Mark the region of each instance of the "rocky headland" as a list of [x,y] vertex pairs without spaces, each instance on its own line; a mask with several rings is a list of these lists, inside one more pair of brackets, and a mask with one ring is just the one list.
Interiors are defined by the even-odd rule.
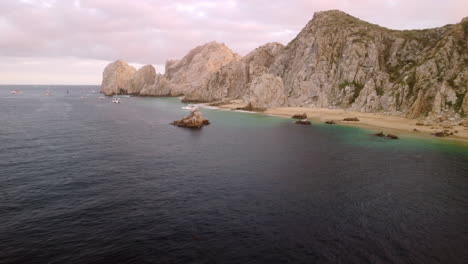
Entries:
[[456,125],[467,123],[468,105],[468,18],[463,19],[460,23],[431,29],[419,30],[392,30],[366,22],[337,10],[316,12],[313,18],[287,46],[277,43],[268,43],[241,57],[223,44],[211,42],[193,49],[180,60],[168,60],[164,74],[158,74],[150,64],[137,71],[122,60],[109,64],[104,71],[101,91],[106,95],[127,94],[146,96],[184,96],[184,101],[230,106],[234,102],[240,108],[249,106],[251,110],[263,110],[295,108],[349,111],[360,113],[378,113],[382,115],[421,120],[421,122]]

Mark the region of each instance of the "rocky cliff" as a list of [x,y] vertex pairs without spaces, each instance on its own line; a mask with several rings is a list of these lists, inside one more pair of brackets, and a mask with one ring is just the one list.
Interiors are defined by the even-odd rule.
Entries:
[[[212,42],[191,50],[182,60],[167,62],[165,75],[156,75],[153,84],[140,89],[140,95],[170,95],[174,96],[185,95],[185,101],[208,102],[235,99],[241,99],[255,108],[265,108],[283,106],[296,106],[338,108],[369,112],[390,112],[414,118],[428,116],[447,116],[457,118],[468,115],[468,19],[466,18],[459,23],[438,28],[422,30],[392,30],[362,21],[340,11],[334,10],[315,13],[313,18],[293,40],[286,46],[276,43],[270,43],[258,48],[242,58],[233,52],[223,44]],[[109,90],[114,92],[125,91],[122,87],[129,76],[119,76],[106,68],[103,83],[103,92]],[[112,64],[107,67],[119,72],[126,72]]]

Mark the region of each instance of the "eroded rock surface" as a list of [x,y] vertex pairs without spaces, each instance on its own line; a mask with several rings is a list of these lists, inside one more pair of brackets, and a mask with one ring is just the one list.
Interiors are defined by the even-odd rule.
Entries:
[[204,126],[205,125],[209,125],[210,123],[206,118],[205,120],[202,114],[199,110],[198,108],[194,110],[189,114],[189,115],[180,120],[176,120],[170,124],[180,127],[193,128],[200,128]]
[[122,60],[117,60],[107,66],[104,70],[103,74],[103,78],[101,88],[101,92],[106,95],[122,94],[126,94],[131,85],[130,82],[133,75],[136,71],[136,69],[128,64]]

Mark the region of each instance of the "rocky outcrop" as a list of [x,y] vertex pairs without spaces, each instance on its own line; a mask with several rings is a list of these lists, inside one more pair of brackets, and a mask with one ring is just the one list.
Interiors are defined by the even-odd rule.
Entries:
[[344,108],[368,112],[372,111],[399,112],[406,113],[413,118],[429,114],[434,115],[443,112],[450,111],[453,115],[459,113],[467,91],[468,57],[466,46],[468,29],[464,24],[450,25],[440,28],[424,30],[399,31],[391,30],[365,22],[339,11],[317,12],[313,18],[299,34],[278,56],[270,69],[270,73],[282,78],[288,99],[286,105]]
[[137,71],[135,68],[129,65],[124,60],[119,60],[108,65],[105,69],[103,75],[103,79],[101,87],[101,92],[106,95],[123,94],[139,95],[142,90],[147,89],[154,86],[156,74],[155,68],[151,65],[145,65]]
[[296,119],[305,119],[307,118],[307,114],[305,113],[301,114],[296,114],[291,117],[291,118]]
[[214,72],[218,71],[221,67],[226,65],[233,61],[240,60],[241,56],[235,53],[224,44],[215,42],[211,42],[204,45],[194,48],[185,56],[181,60],[173,61],[168,61],[166,64],[166,69],[165,77],[171,84],[171,90],[170,94],[173,96],[178,96],[188,94],[203,87],[207,80]]
[[130,85],[125,93],[129,94],[136,95],[140,94],[141,90],[154,86],[156,74],[155,68],[151,65],[145,65],[133,74],[131,79],[130,81]]
[[165,78],[163,74],[156,74],[153,85],[149,86],[145,86],[140,92],[141,97],[142,96],[170,96],[171,94],[171,83]]
[[211,75],[203,87],[194,90],[185,96],[185,101],[200,102],[208,102],[226,99],[235,99],[242,98],[246,92],[250,90],[250,85],[254,79],[268,72],[270,67],[274,60],[276,55],[285,47],[278,43],[269,43],[256,49],[248,54],[240,60],[236,60],[223,67]]
[[205,120],[203,116],[199,109],[195,109],[186,117],[180,120],[175,121],[170,124],[180,127],[193,128],[200,128],[206,125],[210,124],[210,123],[206,118]]
[[249,86],[249,88],[243,99],[247,101],[251,104],[253,108],[258,109],[262,109],[276,107],[281,106],[286,104],[287,98],[283,84],[282,78],[271,74],[264,74],[260,76],[253,79]]
[[101,88],[101,92],[106,95],[122,94],[126,94],[128,89],[132,86],[130,83],[133,75],[136,71],[136,69],[128,64],[122,60],[117,60],[107,66],[104,70],[103,74],[103,78]]

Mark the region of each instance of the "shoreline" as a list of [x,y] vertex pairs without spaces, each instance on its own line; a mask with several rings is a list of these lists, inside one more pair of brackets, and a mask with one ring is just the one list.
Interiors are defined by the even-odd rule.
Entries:
[[[463,126],[457,125],[449,129],[443,127],[438,122],[431,125],[415,125],[419,120],[406,118],[401,116],[387,115],[380,113],[371,113],[352,111],[341,109],[313,108],[305,107],[287,107],[269,108],[264,111],[255,111],[233,110],[239,107],[245,107],[245,103],[236,103],[238,102],[212,106],[206,104],[202,104],[212,109],[215,108],[237,112],[264,114],[291,119],[291,115],[306,113],[309,120],[321,123],[332,120],[338,125],[350,126],[364,128],[377,132],[381,132],[420,138],[426,138],[448,140],[468,144],[468,128]],[[452,135],[444,137],[437,137],[430,134],[446,130],[457,132]],[[348,117],[357,117],[360,121],[342,121]]]

